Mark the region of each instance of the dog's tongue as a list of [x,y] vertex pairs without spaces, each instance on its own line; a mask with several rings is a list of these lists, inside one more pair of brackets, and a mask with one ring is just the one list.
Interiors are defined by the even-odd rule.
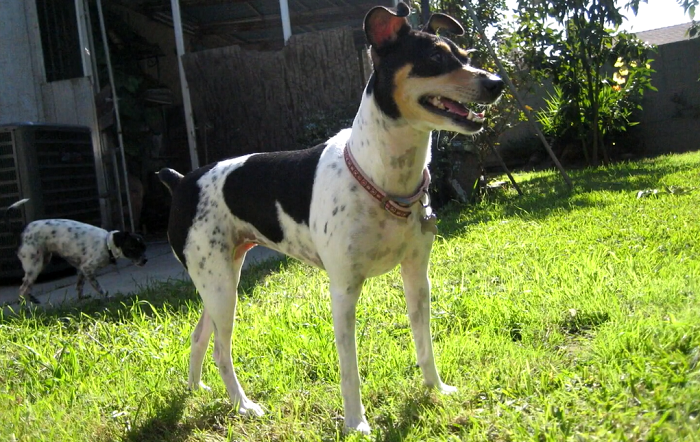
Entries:
[[461,116],[468,116],[470,111],[460,104],[454,101],[447,99],[443,97],[442,100],[442,104],[446,107],[449,112],[454,113]]

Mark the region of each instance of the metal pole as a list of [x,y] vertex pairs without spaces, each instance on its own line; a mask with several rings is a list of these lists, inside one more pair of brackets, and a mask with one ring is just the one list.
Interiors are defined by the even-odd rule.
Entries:
[[490,148],[495,155],[504,171],[505,171],[509,179],[519,195],[519,196],[523,196],[523,193],[515,180],[505,162],[493,143],[488,143]]
[[285,45],[292,34],[288,2],[287,0],[279,0],[284,39]]
[[93,82],[95,96],[100,92],[100,83],[93,36],[93,29],[91,23],[91,18],[88,0],[83,0],[83,8],[85,15],[85,19],[87,31],[87,36],[88,48],[90,52],[91,68],[91,74],[93,77],[92,81]]
[[[88,0],[76,0],[76,6],[80,12],[79,26],[84,26],[85,34],[81,33],[81,45],[83,52],[87,57],[88,61],[86,72],[89,72],[90,80],[93,87],[92,113],[91,136],[93,144],[93,151],[95,159],[95,167],[97,178],[97,185],[99,198],[101,221],[101,226],[106,229],[111,229],[113,225],[109,201],[107,178],[106,177],[102,136],[99,125],[99,117],[97,113],[96,103],[95,98],[100,90],[100,85],[96,59],[95,45],[92,31],[90,11]],[[121,226],[124,230],[123,212],[121,215]]]
[[514,97],[525,114],[530,127],[535,131],[569,188],[570,191],[574,188],[570,178],[555,155],[541,130],[535,123],[531,113],[523,101],[520,95],[517,91],[508,74],[504,68],[493,47],[489,41],[477,16],[470,3],[470,0],[464,0],[464,4],[472,19],[477,31],[480,35],[489,52],[498,66],[502,79],[505,81]]
[[[113,149],[109,153],[112,164],[115,180],[118,191],[117,192],[117,203],[120,210],[118,210],[119,217],[121,229],[125,230],[126,228],[123,210],[120,209],[123,207],[123,202],[121,194],[121,185],[119,176],[118,163],[117,157]],[[109,146],[109,141],[105,138],[104,144]],[[128,186],[128,181],[126,182],[127,186]]]
[[[121,155],[123,176],[130,222],[131,231],[135,233],[135,228],[131,200],[124,146],[121,122],[119,110],[119,102],[115,85],[106,30],[101,0],[96,0],[103,43],[111,88],[116,122],[119,148]],[[121,205],[119,210],[122,210]]]
[[182,57],[185,53],[183,31],[179,4],[179,0],[171,0],[171,4],[174,30],[181,87],[185,117],[192,170],[199,168],[199,161],[197,151],[195,128],[188,82],[187,81],[182,61]]

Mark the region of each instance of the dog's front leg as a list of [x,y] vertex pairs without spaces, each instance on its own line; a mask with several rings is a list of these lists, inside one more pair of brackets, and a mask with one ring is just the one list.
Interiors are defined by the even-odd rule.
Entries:
[[93,271],[82,270],[81,272],[85,277],[90,284],[101,296],[106,297],[109,295],[101,286],[97,280],[95,275]]
[[457,389],[442,382],[435,362],[430,325],[431,314],[430,309],[430,282],[428,276],[428,268],[431,243],[425,247],[420,248],[415,252],[408,251],[407,256],[413,257],[401,263],[401,272],[404,284],[405,297],[416,350],[418,364],[422,371],[425,384],[430,387],[438,389],[441,393],[451,393],[456,391]]
[[364,415],[364,408],[362,404],[360,390],[360,381],[357,358],[355,331],[356,305],[363,283],[353,283],[349,284],[344,281],[340,282],[331,278],[331,294],[332,312],[336,345],[339,357],[341,381],[341,393],[343,398],[345,426],[346,430],[355,431],[365,434],[370,434],[370,427]]

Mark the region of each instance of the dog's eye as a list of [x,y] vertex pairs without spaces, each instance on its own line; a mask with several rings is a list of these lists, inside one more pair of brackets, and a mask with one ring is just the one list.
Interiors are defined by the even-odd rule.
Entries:
[[445,54],[441,51],[435,51],[429,57],[431,61],[438,64],[442,64],[445,58]]

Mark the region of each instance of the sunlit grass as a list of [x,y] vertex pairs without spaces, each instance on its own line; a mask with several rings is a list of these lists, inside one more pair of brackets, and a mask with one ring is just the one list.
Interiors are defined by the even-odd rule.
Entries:
[[[440,212],[440,236],[434,245],[430,272],[433,288],[433,329],[438,365],[445,381],[460,388],[456,395],[442,396],[423,390],[415,360],[398,270],[367,282],[358,309],[358,353],[367,417],[374,430],[372,441],[427,441],[698,440],[700,422],[700,190],[637,199],[638,190],[677,186],[688,190],[700,184],[700,153],[691,153],[570,173],[577,189],[569,193],[554,171],[515,176],[527,195],[519,199],[513,190],[500,190],[475,207],[453,207]],[[243,275],[234,339],[234,365],[250,397],[263,405],[268,413],[258,420],[236,417],[210,355],[205,360],[203,378],[213,391],[186,392],[189,335],[199,316],[200,302],[189,283],[156,284],[134,297],[82,303],[74,309],[20,312],[0,319],[0,440],[42,441],[306,441],[361,440],[357,435],[342,437],[342,406],[325,273],[290,260],[257,265]]]

